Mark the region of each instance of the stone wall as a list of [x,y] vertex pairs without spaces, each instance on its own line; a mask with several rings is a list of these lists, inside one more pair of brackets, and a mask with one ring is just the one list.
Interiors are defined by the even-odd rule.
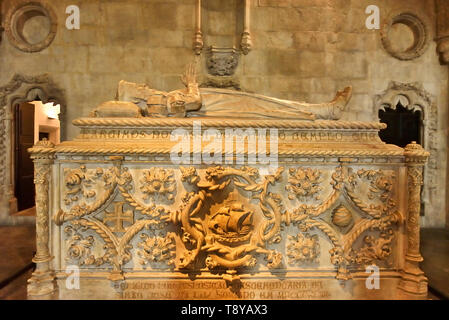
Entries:
[[[445,205],[448,109],[448,67],[440,65],[434,40],[436,22],[434,1],[410,0],[377,0],[383,25],[397,12],[414,12],[422,19],[428,30],[428,46],[422,55],[413,60],[402,61],[393,57],[383,49],[380,30],[368,30],[365,25],[366,17],[365,8],[374,1],[363,0],[251,0],[251,33],[254,47],[248,55],[242,55],[235,76],[243,90],[281,98],[319,102],[331,99],[337,90],[347,85],[353,85],[354,95],[344,120],[377,121],[375,97],[386,90],[391,81],[406,83],[419,82],[432,97],[437,108],[437,157],[440,170],[436,181],[438,193],[427,207],[423,222],[424,226],[443,226],[447,218]],[[186,64],[196,59],[192,49],[195,21],[195,0],[111,0],[105,1],[83,0],[47,1],[54,11],[58,21],[55,39],[45,50],[28,54],[13,46],[4,34],[0,46],[0,86],[5,85],[15,74],[32,75],[48,73],[55,84],[64,91],[66,106],[64,125],[66,132],[64,139],[74,139],[78,130],[70,123],[75,118],[88,115],[91,109],[101,102],[113,99],[119,80],[143,82],[162,90],[172,90],[182,87],[179,77]],[[239,44],[242,27],[241,1],[203,0],[203,28],[205,48],[211,45],[231,46]],[[81,12],[81,30],[65,29],[66,6],[77,4]],[[2,4],[2,19],[16,1],[4,0]],[[203,80],[207,76],[204,49],[199,69]],[[399,31],[396,36],[395,40],[404,38]]]

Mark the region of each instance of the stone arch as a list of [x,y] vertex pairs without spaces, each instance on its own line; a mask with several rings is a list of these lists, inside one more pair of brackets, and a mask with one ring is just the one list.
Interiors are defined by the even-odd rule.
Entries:
[[404,107],[411,111],[419,110],[422,114],[423,147],[430,152],[430,158],[424,169],[423,203],[425,207],[432,205],[432,200],[436,199],[436,193],[438,189],[437,180],[438,171],[441,167],[437,160],[437,152],[440,145],[437,130],[438,117],[437,108],[434,97],[423,88],[422,84],[418,83],[409,83],[409,84],[392,81],[388,86],[387,90],[375,97],[374,108],[374,118],[378,118],[379,110],[385,110],[385,108],[390,108],[394,110],[399,103]]
[[[11,214],[15,213],[17,209],[16,201],[14,193],[14,142],[14,136],[13,132],[14,128],[14,106],[20,103],[33,101],[39,99],[44,103],[53,102],[57,103],[61,105],[61,113],[60,118],[61,124],[65,123],[66,104],[63,91],[57,87],[47,74],[31,77],[17,74],[4,86],[0,87],[0,223],[10,223],[12,219]],[[61,139],[66,135],[61,125]]]

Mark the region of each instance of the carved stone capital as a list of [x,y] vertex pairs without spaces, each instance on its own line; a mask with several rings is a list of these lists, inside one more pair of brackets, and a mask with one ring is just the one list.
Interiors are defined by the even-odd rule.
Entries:
[[416,142],[412,142],[412,143],[407,145],[404,152],[404,157],[405,155],[407,165],[410,166],[419,166],[423,167],[427,161],[427,160],[430,155],[427,151],[423,149],[421,145],[417,144]]

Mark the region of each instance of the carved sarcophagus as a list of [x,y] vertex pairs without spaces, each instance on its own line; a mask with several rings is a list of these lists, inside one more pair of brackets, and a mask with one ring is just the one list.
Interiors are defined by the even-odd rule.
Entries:
[[[59,298],[182,299],[372,299],[422,298],[427,296],[427,281],[419,266],[419,216],[422,169],[428,155],[419,145],[411,144],[404,149],[382,143],[377,134],[384,124],[337,121],[263,120],[231,120],[200,118],[84,118],[73,121],[82,130],[77,139],[54,146],[44,140],[30,150],[35,160],[37,200],[37,268],[29,282],[29,296],[51,294]],[[80,277],[78,290],[76,275]]]
[[183,78],[186,88],[168,93],[123,81],[119,85],[117,101],[103,103],[93,111],[90,117],[73,121],[82,130],[76,139],[56,146],[42,140],[30,150],[35,166],[37,233],[36,269],[28,285],[29,296],[50,295],[57,298],[158,299],[304,299],[423,298],[427,293],[427,281],[419,266],[419,219],[422,170],[429,154],[418,145],[412,143],[404,149],[382,143],[377,133],[385,124],[338,121],[351,96],[352,88],[348,87],[328,103],[316,104],[283,100],[236,91],[198,88],[194,68],[190,65]]

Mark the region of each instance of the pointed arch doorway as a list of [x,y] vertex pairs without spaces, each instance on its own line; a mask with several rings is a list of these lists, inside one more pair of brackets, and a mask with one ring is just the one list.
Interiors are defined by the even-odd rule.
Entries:
[[[65,112],[65,103],[63,91],[58,88],[51,80],[48,74],[35,77],[29,77],[16,74],[8,84],[0,88],[0,210],[0,224],[14,224],[28,221],[32,224],[34,217],[17,215],[20,209],[27,208],[32,202],[27,198],[34,195],[34,173],[29,161],[27,150],[29,145],[35,143],[41,137],[52,137],[52,127],[47,125],[49,120],[44,107],[49,103],[54,106],[58,104],[61,112],[59,116],[61,125],[57,130],[59,134],[53,135],[59,139],[64,136]],[[18,204],[21,198],[26,202]],[[34,128],[30,123],[32,117]],[[30,111],[34,108],[34,112]]]

